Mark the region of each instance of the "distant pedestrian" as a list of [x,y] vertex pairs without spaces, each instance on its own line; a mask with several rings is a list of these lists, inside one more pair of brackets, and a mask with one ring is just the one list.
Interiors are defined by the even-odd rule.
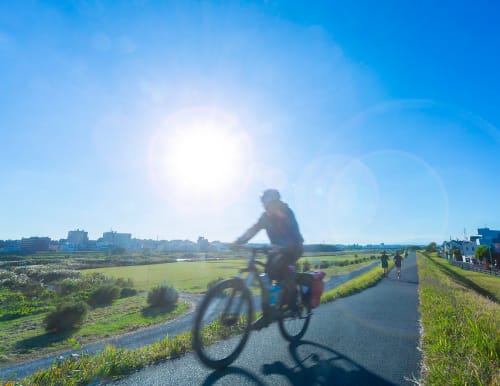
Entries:
[[400,279],[401,271],[401,266],[402,258],[398,250],[393,258],[396,268],[397,272],[397,276],[398,280]]
[[381,256],[380,257],[381,262],[385,278],[388,274],[388,263],[389,257],[386,253],[386,251],[383,251]]

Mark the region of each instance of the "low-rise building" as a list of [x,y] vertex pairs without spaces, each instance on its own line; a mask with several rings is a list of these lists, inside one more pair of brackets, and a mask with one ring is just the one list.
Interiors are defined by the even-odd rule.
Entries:
[[49,250],[50,238],[48,237],[32,237],[28,238],[22,238],[20,244],[20,248],[21,252],[28,253],[43,252]]

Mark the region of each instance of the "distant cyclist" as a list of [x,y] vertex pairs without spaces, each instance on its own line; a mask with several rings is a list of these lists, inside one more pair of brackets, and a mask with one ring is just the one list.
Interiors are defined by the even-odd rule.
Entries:
[[386,277],[388,276],[388,266],[389,256],[387,255],[385,249],[382,253],[382,254],[380,257],[382,267],[385,278]]
[[290,294],[288,299],[285,298],[285,302],[293,299],[295,284],[291,278],[292,277],[288,266],[295,265],[296,261],[302,256],[303,250],[303,238],[300,232],[299,227],[294,214],[287,204],[281,201],[281,196],[278,190],[274,189],[267,189],[261,194],[260,198],[265,210],[256,223],[234,242],[234,244],[241,245],[246,243],[261,230],[265,229],[271,244],[275,247],[277,253],[268,259],[266,270],[272,280],[280,281],[285,294]]
[[400,279],[401,271],[401,266],[402,258],[398,250],[393,258],[396,268],[397,272],[397,276],[398,280]]

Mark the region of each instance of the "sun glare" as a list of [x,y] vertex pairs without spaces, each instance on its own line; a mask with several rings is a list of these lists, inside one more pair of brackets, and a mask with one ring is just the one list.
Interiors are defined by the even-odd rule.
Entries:
[[172,117],[163,130],[159,130],[151,145],[150,152],[150,167],[155,183],[163,193],[176,200],[176,204],[183,205],[206,204],[220,206],[229,203],[232,197],[244,188],[249,176],[251,153],[251,147],[248,138],[240,127],[226,115],[209,110],[202,109],[182,112]]

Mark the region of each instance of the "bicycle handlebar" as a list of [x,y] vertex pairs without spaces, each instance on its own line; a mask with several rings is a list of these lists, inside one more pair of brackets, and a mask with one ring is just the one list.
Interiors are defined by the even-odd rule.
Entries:
[[253,255],[260,253],[268,255],[273,252],[274,253],[279,252],[281,248],[274,246],[267,245],[265,246],[258,246],[258,247],[246,245],[233,244],[229,247],[234,250],[241,250],[248,251]]
[[245,245],[234,245],[234,244],[230,247],[235,250],[242,250],[247,251],[251,253],[251,255],[248,261],[248,265],[246,271],[251,267],[255,265],[260,265],[258,266],[266,267],[266,263],[256,260],[257,254],[261,253],[268,256],[274,252],[279,252],[279,248],[271,246],[262,246],[256,247]]

